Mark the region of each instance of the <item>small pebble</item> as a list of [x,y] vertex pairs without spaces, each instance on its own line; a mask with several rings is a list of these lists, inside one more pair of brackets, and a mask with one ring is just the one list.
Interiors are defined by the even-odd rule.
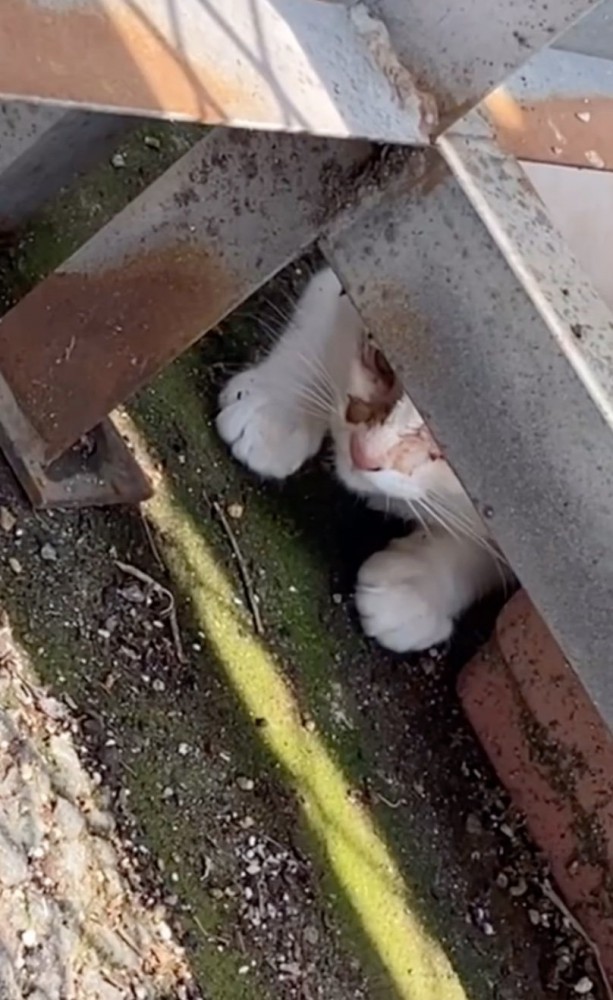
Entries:
[[187,756],[190,748],[188,744],[183,742],[178,745],[178,751],[179,755],[183,756]]
[[27,949],[31,949],[35,947],[37,943],[37,939],[36,932],[32,929],[26,929],[21,935],[21,939],[23,946]]
[[255,786],[253,780],[247,777],[243,776],[239,776],[236,781],[237,786],[243,791],[248,792],[253,791]]
[[591,992],[593,988],[593,982],[588,976],[584,976],[575,983],[573,988],[575,993],[579,995],[585,995]]
[[426,676],[432,676],[436,673],[437,665],[435,661],[432,658],[429,657],[425,658],[421,658],[420,665],[423,672]]
[[228,515],[233,519],[237,520],[241,519],[244,513],[244,508],[242,504],[238,503],[232,503],[228,505],[227,510]]
[[509,891],[511,896],[518,898],[523,896],[527,891],[527,885],[525,880],[522,877],[517,883],[511,886]]
[[591,115],[589,111],[581,112],[576,113],[576,118],[580,121],[584,123],[589,123],[591,119]]
[[15,516],[7,507],[1,506],[0,509],[0,527],[4,532],[9,533],[13,530],[16,524],[17,520]]
[[318,929],[314,926],[310,925],[305,928],[304,934],[304,938],[306,942],[310,945],[314,946],[318,944],[320,937]]
[[138,584],[134,583],[135,584],[129,584],[125,587],[119,590],[119,594],[126,600],[132,603],[141,604],[145,602],[146,598],[145,594]]
[[158,926],[158,931],[159,935],[162,940],[167,942],[172,939],[172,932],[169,926],[166,922],[162,921]]
[[126,164],[126,158],[122,153],[118,152],[113,155],[110,162],[112,166],[116,169],[120,169],[125,168]]
[[468,834],[476,836],[481,834],[483,830],[481,822],[478,816],[471,812],[466,819],[466,830]]
[[42,547],[40,553],[42,559],[49,562],[54,562],[58,560],[58,555],[56,549],[49,543],[45,543]]
[[161,150],[161,143],[160,139],[155,136],[151,135],[144,136],[144,144],[148,147],[157,150]]
[[8,562],[9,566],[15,575],[18,575],[22,573],[22,567],[19,561],[14,557],[9,557]]

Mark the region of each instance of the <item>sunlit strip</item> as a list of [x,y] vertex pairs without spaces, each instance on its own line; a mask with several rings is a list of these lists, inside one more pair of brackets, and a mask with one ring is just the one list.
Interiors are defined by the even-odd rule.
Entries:
[[[408,890],[397,867],[367,810],[349,795],[350,785],[318,734],[304,728],[299,706],[272,655],[250,630],[237,609],[234,587],[189,515],[174,499],[167,480],[159,479],[155,497],[148,505],[147,514],[166,540],[168,565],[178,584],[191,599],[191,611],[217,655],[233,687],[250,716],[266,718],[267,726],[257,731],[289,776],[308,824],[321,845],[334,874],[397,991],[398,1000],[466,1000],[466,995],[439,943],[426,932],[418,916],[411,911]],[[132,425],[129,433],[137,453],[143,454],[143,441]]]
[[499,86],[482,101],[494,125],[505,130],[516,132],[524,130],[524,112],[517,101],[504,86]]

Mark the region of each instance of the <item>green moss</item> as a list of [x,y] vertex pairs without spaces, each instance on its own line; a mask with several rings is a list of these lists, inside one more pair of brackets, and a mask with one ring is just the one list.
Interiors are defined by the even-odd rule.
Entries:
[[317,839],[341,889],[353,909],[370,944],[402,1000],[427,1000],[437,993],[449,1000],[466,996],[438,943],[427,934],[407,899],[407,889],[369,813],[348,793],[349,779],[328,751],[321,735],[304,727],[299,704],[275,659],[255,637],[236,608],[233,586],[197,527],[164,485],[149,506],[149,515],[170,546],[167,551],[172,574],[182,591],[191,595],[193,612],[217,654],[229,681],[252,720],[262,715],[267,722],[262,738],[291,781],[310,831]]
[[31,220],[25,228],[19,243],[11,255],[4,260],[0,269],[6,285],[10,285],[13,299],[23,294],[67,258],[193,145],[206,131],[200,126],[186,125],[178,127],[167,123],[152,122],[127,135],[117,148],[123,157],[124,167],[114,167],[111,161],[101,164],[78,183],[64,190]]
[[[178,361],[161,376],[150,390],[142,395],[133,410],[137,423],[158,451],[167,467],[177,458],[168,447],[180,425],[184,461],[175,479],[175,488],[187,514],[203,525],[207,522],[206,534],[214,540],[219,559],[232,554],[222,527],[214,520],[208,501],[212,497],[221,497],[226,504],[242,497],[246,499],[244,518],[234,528],[254,570],[263,616],[268,627],[268,636],[277,646],[281,655],[287,650],[289,660],[300,664],[300,670],[292,672],[292,681],[302,692],[301,699],[335,745],[346,766],[351,760],[357,765],[351,776],[358,781],[362,774],[358,764],[360,746],[357,734],[352,728],[352,706],[345,704],[339,713],[333,690],[336,660],[340,657],[357,659],[364,651],[363,643],[347,626],[344,610],[337,612],[334,629],[322,626],[320,608],[330,615],[330,594],[319,551],[311,551],[300,537],[289,513],[260,498],[252,479],[246,481],[238,468],[230,465],[211,423],[203,394],[199,390],[192,373],[193,360],[189,357]],[[206,480],[207,498],[203,492],[204,476]]]

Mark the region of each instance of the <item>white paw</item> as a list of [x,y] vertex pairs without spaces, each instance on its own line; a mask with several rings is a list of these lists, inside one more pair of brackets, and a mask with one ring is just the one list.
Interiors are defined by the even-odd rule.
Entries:
[[429,575],[427,561],[420,559],[418,554],[411,555],[393,541],[389,548],[372,556],[360,568],[356,593],[356,603],[366,635],[377,640],[382,646],[399,653],[423,650],[439,644],[450,637],[453,627],[453,617],[445,611],[444,602],[437,601],[434,582]]
[[270,386],[261,375],[261,369],[256,366],[232,378],[220,395],[220,411],[216,420],[217,429],[221,437],[230,447],[234,456],[245,465],[262,476],[283,479],[301,467],[305,461],[320,449],[325,427],[303,413],[271,397]]

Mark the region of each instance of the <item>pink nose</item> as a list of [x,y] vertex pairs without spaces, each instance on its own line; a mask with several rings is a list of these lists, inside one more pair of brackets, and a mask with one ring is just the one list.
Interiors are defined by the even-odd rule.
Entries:
[[357,470],[364,471],[379,471],[381,467],[379,460],[368,453],[361,438],[356,434],[352,434],[350,438],[350,452],[352,464]]

